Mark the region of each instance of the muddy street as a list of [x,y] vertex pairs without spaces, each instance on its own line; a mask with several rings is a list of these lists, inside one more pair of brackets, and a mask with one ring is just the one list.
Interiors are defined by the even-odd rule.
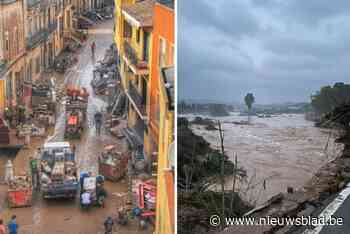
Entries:
[[[12,209],[2,209],[3,217],[7,220],[11,215],[16,214],[20,228],[20,233],[25,234],[52,234],[56,233],[79,234],[92,234],[103,233],[103,222],[108,216],[115,215],[122,202],[120,195],[126,194],[127,190],[127,181],[124,179],[116,183],[106,182],[105,187],[107,191],[108,195],[105,208],[94,208],[86,212],[81,211],[79,204],[79,198],[72,200],[43,200],[39,194],[35,196],[32,207]],[[66,86],[72,86],[85,87],[90,94],[88,104],[86,126],[83,135],[80,140],[69,141],[76,146],[76,159],[79,171],[90,171],[96,175],[97,173],[97,163],[98,157],[104,146],[112,143],[117,145],[122,153],[125,148],[127,143],[123,140],[118,140],[102,129],[101,135],[96,135],[93,118],[96,111],[105,111],[106,103],[102,98],[94,95],[90,83],[92,78],[94,65],[97,61],[102,59],[106,50],[112,42],[112,37],[113,21],[109,20],[98,24],[89,30],[89,38],[85,45],[78,51],[78,63],[73,67],[66,71],[64,78],[64,82]],[[14,160],[15,173],[28,170],[28,157],[34,154],[35,149],[43,143],[44,139],[39,140],[34,140],[30,148],[21,151]],[[61,108],[58,114],[54,133],[45,140],[51,142],[64,140],[64,109]],[[119,231],[115,233],[151,233],[151,230],[145,231],[138,231],[138,226],[133,222],[127,226],[117,230]],[[90,45],[93,40],[96,44],[96,50],[94,58],[91,55]],[[1,186],[1,194],[5,194],[6,186]],[[0,196],[1,202],[5,199]]]

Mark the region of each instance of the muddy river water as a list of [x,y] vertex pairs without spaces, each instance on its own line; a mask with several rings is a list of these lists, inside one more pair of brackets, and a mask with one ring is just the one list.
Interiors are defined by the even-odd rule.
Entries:
[[[240,116],[236,113],[232,113],[230,117],[213,118],[221,121],[224,133],[225,150],[233,161],[236,153],[238,160],[238,167],[243,167],[247,172],[247,178],[240,183],[240,192],[243,193],[245,199],[255,204],[261,204],[272,196],[282,192],[286,192],[288,187],[292,187],[295,189],[301,189],[317,170],[328,161],[340,154],[341,150],[341,146],[334,143],[334,134],[327,130],[314,127],[312,122],[305,120],[303,115],[297,114],[290,115],[284,114],[270,118],[260,118],[252,117],[252,125],[236,125],[231,122],[236,121],[246,120],[246,117]],[[219,131],[206,131],[202,126],[191,125],[195,133],[204,137],[215,148],[219,146]],[[226,186],[232,186],[232,178],[228,178]],[[191,119],[194,116],[186,116]]]

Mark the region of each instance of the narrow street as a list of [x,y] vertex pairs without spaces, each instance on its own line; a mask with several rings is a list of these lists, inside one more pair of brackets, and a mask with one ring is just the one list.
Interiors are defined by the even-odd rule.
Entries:
[[[122,202],[119,195],[127,193],[127,179],[123,179],[116,183],[106,182],[105,187],[107,189],[108,195],[105,208],[94,208],[86,212],[80,210],[78,196],[74,201],[62,200],[43,200],[39,194],[35,197],[32,207],[12,209],[2,211],[5,218],[16,213],[21,234],[52,234],[56,233],[79,234],[92,234],[103,233],[103,223],[106,218],[111,215],[115,216],[118,209]],[[90,94],[88,106],[86,126],[82,139],[71,141],[76,147],[76,158],[79,171],[91,171],[95,176],[97,173],[97,160],[100,153],[105,146],[112,143],[117,145],[122,153],[126,146],[125,140],[118,140],[103,129],[100,136],[96,135],[93,118],[97,110],[105,110],[106,102],[100,97],[94,95],[90,84],[93,74],[94,63],[103,58],[106,49],[111,45],[113,37],[113,21],[109,20],[98,24],[89,30],[89,38],[84,47],[80,49],[77,55],[79,60],[77,64],[66,72],[63,82],[67,85],[77,86],[86,88]],[[60,109],[57,114],[57,119],[54,134],[48,137],[48,141],[64,141],[64,110]],[[15,172],[27,169],[28,155],[30,151],[24,150],[18,154],[14,162],[15,166]],[[113,233],[153,233],[150,229],[146,231],[138,231],[138,226],[134,220],[126,226]],[[96,46],[95,59],[91,55],[90,43],[95,40]],[[38,145],[37,141],[30,149],[35,149]]]

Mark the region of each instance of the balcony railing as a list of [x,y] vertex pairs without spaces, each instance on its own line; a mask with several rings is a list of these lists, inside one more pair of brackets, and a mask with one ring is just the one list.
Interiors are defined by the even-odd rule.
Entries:
[[56,30],[57,28],[57,22],[54,22],[50,23],[48,27],[48,31],[50,34]]
[[147,68],[147,61],[145,61],[138,59],[137,54],[135,50],[125,38],[124,43],[124,51],[126,56],[129,61],[130,59],[130,63],[136,67],[142,69]]
[[127,57],[130,61],[132,64],[136,66],[138,62],[138,60],[136,52],[132,47],[127,40],[124,40],[124,51]]
[[134,103],[141,114],[143,116],[147,115],[146,114],[146,108],[145,104],[146,100],[144,100],[144,99],[135,86],[131,83],[129,83],[129,85],[128,92]]
[[3,4],[10,4],[16,2],[16,0],[0,0],[0,5]]
[[6,70],[7,70],[8,66],[8,64],[6,60],[0,60],[0,79],[1,77]]
[[40,0],[28,0],[27,3],[27,7],[30,8],[37,6],[40,2]]
[[43,42],[47,39],[48,35],[48,31],[44,29],[43,29],[31,36],[32,37],[27,38],[27,48],[30,49],[34,48],[35,47]]

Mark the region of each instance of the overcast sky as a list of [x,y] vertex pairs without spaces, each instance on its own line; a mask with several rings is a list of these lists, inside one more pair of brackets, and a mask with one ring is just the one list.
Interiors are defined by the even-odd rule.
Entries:
[[322,86],[341,81],[350,83],[350,0],[339,0],[335,1],[325,0],[244,0],[237,1],[222,0],[179,0],[178,5],[178,89],[179,99],[201,99],[231,102],[242,102],[246,92],[253,92],[257,102],[262,104],[271,103],[309,101],[310,94],[315,92]]

